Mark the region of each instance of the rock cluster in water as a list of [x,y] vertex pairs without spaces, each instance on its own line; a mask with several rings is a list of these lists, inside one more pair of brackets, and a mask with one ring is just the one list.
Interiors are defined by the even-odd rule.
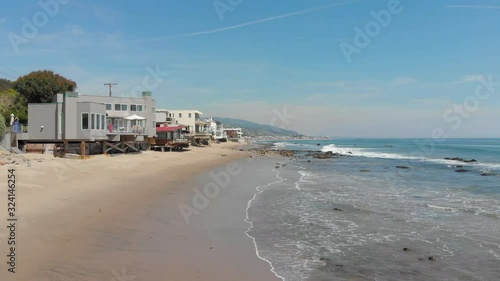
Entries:
[[457,161],[465,163],[473,163],[478,162],[478,161],[474,159],[468,160],[462,159],[464,158],[455,157],[453,158],[443,158],[446,160],[450,160]]

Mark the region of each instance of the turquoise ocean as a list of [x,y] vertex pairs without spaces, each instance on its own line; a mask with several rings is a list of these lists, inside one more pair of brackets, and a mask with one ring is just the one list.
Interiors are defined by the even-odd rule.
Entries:
[[[500,280],[500,139],[453,139],[441,141],[421,139],[333,139],[335,140],[279,141],[264,142],[274,149],[298,150],[299,156],[311,151],[333,152],[347,155],[338,158],[326,159],[297,158],[277,160],[287,164],[276,170],[276,179],[265,186],[260,186],[255,198],[249,203],[248,219],[253,224],[247,235],[254,237],[260,258],[270,262],[276,275],[285,280],[492,280]],[[448,160],[444,158],[462,158],[458,160]]]

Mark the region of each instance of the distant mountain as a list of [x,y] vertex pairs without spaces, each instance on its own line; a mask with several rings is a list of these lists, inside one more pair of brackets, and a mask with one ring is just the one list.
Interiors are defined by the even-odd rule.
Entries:
[[224,124],[224,128],[233,127],[237,127],[242,128],[242,131],[245,136],[300,136],[303,135],[295,131],[283,129],[275,126],[267,125],[260,124],[245,120],[229,118],[218,117],[214,117],[215,120],[220,122]]

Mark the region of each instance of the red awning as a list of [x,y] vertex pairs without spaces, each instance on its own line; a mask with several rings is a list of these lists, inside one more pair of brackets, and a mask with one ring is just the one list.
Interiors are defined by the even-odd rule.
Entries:
[[156,127],[156,131],[157,133],[160,132],[171,132],[179,130],[185,128],[185,126],[168,126],[166,127]]

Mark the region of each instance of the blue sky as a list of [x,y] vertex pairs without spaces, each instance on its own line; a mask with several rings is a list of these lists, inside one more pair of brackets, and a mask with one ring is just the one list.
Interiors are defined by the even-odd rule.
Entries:
[[[107,90],[103,83],[116,82],[115,95],[134,96],[139,89],[151,90],[157,100],[158,108],[197,109],[209,116],[236,117],[315,135],[362,137],[430,137],[439,128],[449,137],[500,137],[500,85],[488,88],[487,97],[480,99],[475,94],[485,76],[491,75],[493,81],[500,81],[500,1],[486,0],[314,0],[252,0],[142,1],[52,0],[36,1],[10,1],[2,4],[0,15],[0,77],[12,80],[33,70],[51,69],[77,82],[79,92],[85,94],[105,94]],[[356,28],[362,30],[375,24],[380,27],[369,35],[369,44],[355,44]],[[373,12],[392,15],[383,26],[374,19]],[[340,45],[356,47],[358,51],[347,60]],[[23,18],[35,26],[33,34],[27,33]],[[461,114],[456,111],[456,105],[470,105]],[[40,3],[54,3],[47,12]],[[150,75],[156,71],[157,80]]]

